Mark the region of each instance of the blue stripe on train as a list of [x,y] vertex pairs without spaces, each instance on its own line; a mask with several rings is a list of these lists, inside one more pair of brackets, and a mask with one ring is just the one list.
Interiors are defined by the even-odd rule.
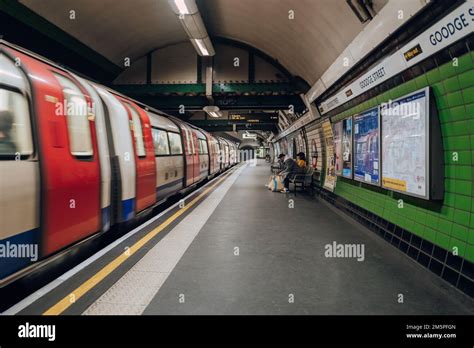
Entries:
[[0,241],[0,280],[26,267],[35,262],[40,258],[39,237],[39,227],[10,237],[9,237]]
[[102,231],[106,232],[107,231],[110,229],[110,206],[108,206],[106,207],[101,209],[102,227]]
[[183,178],[181,178],[165,184],[160,186],[156,188],[156,193],[157,199],[158,201],[165,198],[169,195],[181,189],[183,185]]
[[133,198],[125,200],[122,201],[122,221],[126,221],[131,219],[134,217],[135,199]]

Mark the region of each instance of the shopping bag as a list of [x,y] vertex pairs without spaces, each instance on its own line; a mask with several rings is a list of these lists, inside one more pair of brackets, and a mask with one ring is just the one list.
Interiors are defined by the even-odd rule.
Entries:
[[270,190],[274,192],[277,192],[282,190],[284,186],[283,183],[282,177],[278,175],[274,175],[273,178],[272,182],[269,187]]
[[270,189],[273,183],[274,175],[273,175],[271,176],[270,176],[266,185],[265,186]]

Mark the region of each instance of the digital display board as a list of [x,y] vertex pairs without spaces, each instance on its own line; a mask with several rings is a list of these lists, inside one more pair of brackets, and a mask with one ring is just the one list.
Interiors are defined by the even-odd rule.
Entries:
[[354,116],[353,120],[354,124],[354,179],[363,182],[374,185],[380,185],[380,135],[379,129],[380,131],[379,106],[361,113]]
[[342,167],[343,163],[342,162],[342,121],[333,124],[333,131],[334,153],[334,158],[335,174],[340,176],[341,174],[342,176]]
[[352,178],[352,117],[342,120],[342,151],[341,149],[342,155],[342,176],[348,178]]
[[429,198],[429,92],[429,88],[424,88],[399,99],[381,105],[382,159],[382,186],[388,189],[427,199]]
[[229,123],[233,124],[237,124],[260,123],[274,123],[274,124],[278,123],[278,114],[276,113],[233,113],[229,112]]

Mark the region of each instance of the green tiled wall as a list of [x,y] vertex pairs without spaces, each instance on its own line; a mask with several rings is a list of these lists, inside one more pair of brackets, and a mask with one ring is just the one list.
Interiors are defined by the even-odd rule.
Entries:
[[[334,122],[392,99],[397,98],[427,86],[432,86],[440,120],[444,147],[445,175],[445,199],[441,202],[430,202],[416,199],[379,188],[373,188],[355,181],[338,178],[335,193],[401,227],[448,250],[452,250],[456,245],[460,256],[474,263],[474,51],[459,58],[457,67],[451,62],[443,65],[344,112],[331,118]],[[403,199],[403,208],[399,208],[398,199]],[[458,153],[458,161],[453,160],[453,152]]]

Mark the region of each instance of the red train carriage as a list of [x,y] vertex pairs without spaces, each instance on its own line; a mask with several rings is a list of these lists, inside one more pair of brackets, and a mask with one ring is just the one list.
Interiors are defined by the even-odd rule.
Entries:
[[14,279],[39,260],[44,259],[98,233],[108,231],[113,226],[133,221],[138,213],[155,206],[157,202],[205,180],[235,163],[230,153],[236,148],[234,143],[213,136],[176,118],[170,117],[104,87],[81,78],[25,50],[0,40],[0,123],[9,140],[8,145],[0,146],[0,208],[0,244],[39,246],[40,253],[30,260],[0,258],[0,287]]

